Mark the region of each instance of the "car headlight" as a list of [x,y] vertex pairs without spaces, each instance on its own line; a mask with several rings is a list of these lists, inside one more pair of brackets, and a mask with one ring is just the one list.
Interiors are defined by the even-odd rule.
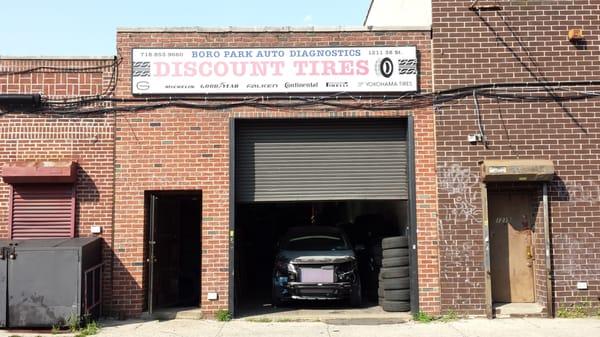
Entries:
[[336,266],[335,272],[337,277],[338,282],[339,281],[345,281],[349,282],[354,280],[356,268],[356,264],[353,260],[348,262],[342,263]]
[[287,276],[288,274],[288,263],[287,261],[279,260],[275,262],[275,272],[276,276],[284,275]]

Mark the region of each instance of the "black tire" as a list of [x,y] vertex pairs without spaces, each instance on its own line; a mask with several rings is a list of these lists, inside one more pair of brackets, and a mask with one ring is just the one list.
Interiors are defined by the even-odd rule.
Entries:
[[410,311],[410,302],[408,301],[392,301],[384,300],[381,304],[382,307],[384,311],[391,312],[403,312]]
[[410,299],[410,290],[408,289],[403,289],[401,290],[385,290],[384,293],[384,299],[390,301],[409,301]]
[[276,290],[274,286],[272,286],[271,295],[271,302],[272,306],[277,307],[281,307],[285,306],[286,302]]
[[410,279],[407,277],[403,277],[405,278],[400,278],[384,279],[383,282],[380,282],[379,287],[385,290],[398,290],[409,289],[410,287]]
[[383,287],[378,287],[377,293],[379,298],[383,298],[384,296],[384,291]]
[[408,277],[409,275],[409,267],[395,267],[393,268],[382,268],[381,271],[381,275],[383,279],[400,278]]
[[388,237],[383,239],[381,245],[383,250],[387,249],[402,248],[407,248],[408,246],[408,237],[404,236],[396,236],[394,237]]
[[408,256],[408,248],[395,248],[393,249],[387,249],[383,250],[383,259],[394,258],[400,257],[404,257]]
[[371,256],[381,256],[382,249],[381,244],[376,244],[372,246],[371,246],[369,250]]
[[272,306],[276,307],[280,307],[284,306],[285,302],[279,297],[275,295],[272,295],[272,299],[271,302]]
[[383,259],[382,261],[382,265],[385,269],[386,268],[409,266],[409,259],[408,255],[403,257],[399,257]]
[[374,266],[380,267],[382,266],[382,262],[383,260],[382,256],[373,256],[372,258],[372,262]]

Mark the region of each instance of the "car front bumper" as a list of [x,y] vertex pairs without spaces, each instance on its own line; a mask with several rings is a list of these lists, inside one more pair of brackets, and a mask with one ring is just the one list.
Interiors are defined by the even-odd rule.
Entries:
[[291,299],[298,300],[339,300],[349,298],[353,289],[353,284],[350,282],[322,283],[290,282],[284,285],[276,285],[275,290],[281,300]]

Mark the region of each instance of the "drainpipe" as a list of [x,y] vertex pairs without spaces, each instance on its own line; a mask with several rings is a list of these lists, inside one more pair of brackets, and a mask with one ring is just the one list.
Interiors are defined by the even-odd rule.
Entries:
[[485,304],[485,311],[487,319],[492,319],[494,315],[493,308],[491,282],[491,263],[490,246],[489,225],[488,202],[488,197],[487,186],[485,182],[480,182],[482,203],[483,227],[484,255],[484,268],[485,276],[484,280]]
[[543,213],[544,233],[545,251],[545,255],[547,291],[546,302],[547,316],[551,319],[553,316],[552,275],[551,252],[550,232],[549,215],[548,190],[548,185],[545,181],[543,184]]

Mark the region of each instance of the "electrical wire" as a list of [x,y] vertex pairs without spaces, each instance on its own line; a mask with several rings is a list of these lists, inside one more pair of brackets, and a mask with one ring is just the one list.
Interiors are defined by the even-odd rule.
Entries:
[[74,98],[52,99],[46,99],[45,103],[49,104],[60,105],[66,105],[75,106],[84,104],[89,103],[102,101],[106,97],[113,93],[116,88],[117,83],[118,79],[118,72],[119,66],[122,61],[122,56],[116,55],[113,62],[110,66],[112,68],[111,72],[111,76],[109,82],[107,86],[101,93],[96,95],[78,96]]
[[[600,87],[600,80],[548,82],[518,82],[496,83],[467,86],[447,89],[439,92],[387,94],[383,95],[371,94],[360,96],[346,92],[340,92],[324,96],[296,96],[277,94],[270,96],[244,96],[220,95],[125,97],[113,97],[119,77],[118,71],[122,58],[117,55],[111,64],[93,67],[74,68],[38,67],[20,71],[0,73],[1,74],[18,74],[48,70],[68,72],[82,72],[112,68],[110,80],[106,88],[100,93],[95,95],[71,97],[60,99],[44,99],[42,109],[28,113],[66,115],[100,114],[119,111],[128,112],[169,107],[181,107],[211,110],[225,109],[244,106],[268,109],[300,109],[313,106],[324,106],[341,109],[381,111],[386,110],[403,110],[430,107],[461,99],[473,95],[505,101],[540,102],[557,102],[598,98],[598,92],[570,89],[574,87]],[[109,107],[101,103],[109,103]]]
[[475,89],[473,92],[473,96],[476,114],[478,127],[481,138],[481,142],[483,143],[485,148],[488,149],[488,144],[486,135],[483,127],[483,123],[479,106],[479,102],[477,96],[477,92]]
[[239,100],[232,100],[226,97],[220,97],[216,99],[211,99],[207,97],[185,98],[170,97],[166,98],[157,97],[147,98],[110,98],[101,100],[116,103],[139,103],[130,105],[120,104],[109,107],[84,108],[80,107],[76,108],[50,105],[44,107],[45,113],[74,115],[89,114],[100,114],[112,112],[132,112],[170,107],[176,107],[211,110],[221,110],[245,106],[266,109],[300,109],[315,106],[326,106],[341,109],[378,111],[389,110],[404,110],[429,107],[435,105],[440,105],[467,97],[475,94],[482,97],[491,98],[501,101],[518,102],[543,102],[570,101],[599,98],[600,96],[597,92],[578,92],[574,94],[558,95],[554,91],[551,95],[541,90],[538,95],[504,91],[500,92],[496,89],[469,90],[455,91],[451,94],[445,93],[432,93],[406,96],[399,101],[395,99],[388,101],[367,96],[358,101],[354,100],[347,102],[343,99],[327,97],[318,97],[308,98],[300,96],[284,98],[280,97],[260,98],[256,97]]

